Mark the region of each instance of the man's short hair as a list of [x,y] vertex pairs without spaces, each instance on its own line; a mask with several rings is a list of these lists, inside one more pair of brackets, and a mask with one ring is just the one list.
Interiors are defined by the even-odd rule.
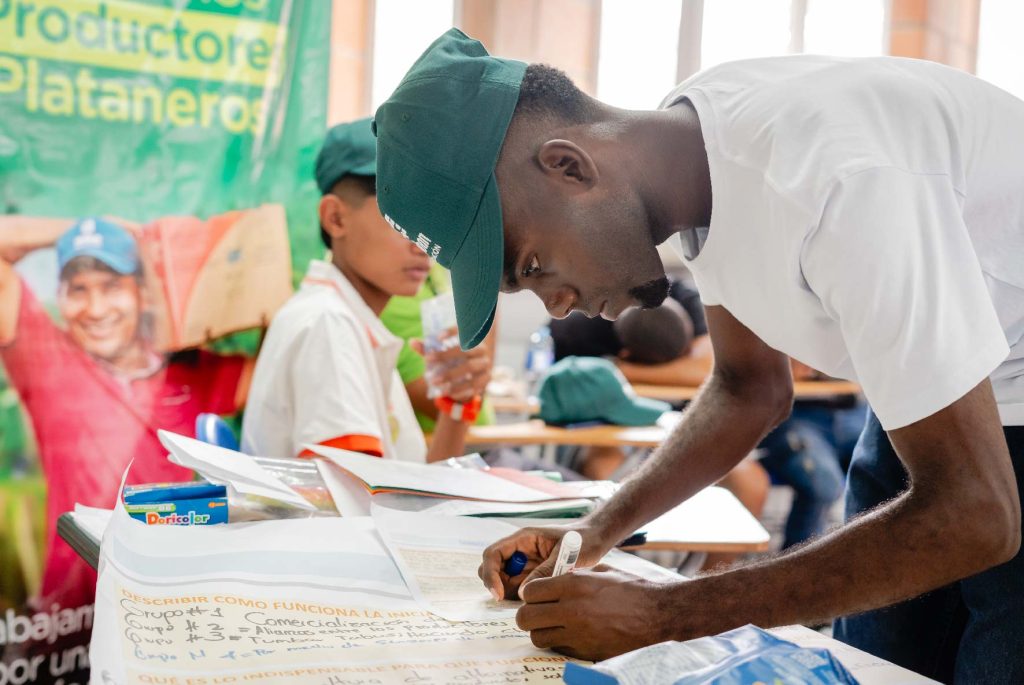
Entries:
[[553,116],[567,123],[581,123],[591,119],[594,103],[587,95],[583,93],[563,71],[545,64],[528,64],[521,84],[519,96],[513,116],[523,114],[546,115]]
[[[61,271],[59,277],[61,282],[66,282],[71,280],[75,276],[81,273],[89,271],[99,271],[119,277],[124,275],[96,257],[83,255],[73,258],[67,262]],[[141,268],[132,274],[131,274],[140,285],[143,280],[143,274]]]
[[628,352],[628,361],[643,364],[657,364],[669,362],[684,355],[691,346],[694,336],[694,325],[689,315],[676,300],[669,298],[656,308],[650,309],[631,308],[625,311],[614,323],[615,331],[621,342],[624,350]]
[[[376,195],[376,176],[348,174],[338,180],[328,193],[336,196],[353,206],[360,206],[368,197]],[[332,249],[331,236],[326,232],[321,223],[320,228],[320,234],[322,241],[328,250]]]

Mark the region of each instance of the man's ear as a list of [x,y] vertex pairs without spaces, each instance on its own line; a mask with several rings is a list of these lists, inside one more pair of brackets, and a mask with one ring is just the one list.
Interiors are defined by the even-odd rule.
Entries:
[[345,201],[333,194],[329,193],[321,197],[318,209],[320,224],[327,233],[333,238],[340,238],[344,237],[350,217],[351,209]]
[[578,145],[570,141],[559,139],[553,139],[542,144],[538,153],[537,160],[543,172],[554,179],[581,186],[581,189],[589,189],[597,182],[599,174],[596,164],[590,155]]

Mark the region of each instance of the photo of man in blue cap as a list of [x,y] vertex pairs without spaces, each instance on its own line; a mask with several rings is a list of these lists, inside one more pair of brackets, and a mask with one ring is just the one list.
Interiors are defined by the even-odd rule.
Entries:
[[[669,241],[692,272],[704,303],[715,358],[711,375],[671,436],[613,498],[583,520],[562,527],[522,529],[485,550],[479,576],[494,595],[523,598],[517,621],[538,646],[598,660],[663,640],[686,640],[749,624],[766,627],[836,619],[835,636],[868,652],[942,681],[1024,683],[1024,557],[1020,554],[1024,434],[1024,102],[964,72],[926,61],[888,57],[849,59],[802,55],[727,63],[695,75],[668,94],[656,111],[619,110],[584,94],[558,69],[490,56],[480,43],[453,29],[434,41],[376,113],[379,206],[391,225],[450,270],[463,346],[477,345],[494,319],[498,293],[530,289],[556,318],[574,311],[614,319],[630,306],[658,306],[669,288],[656,245]],[[846,524],[772,559],[686,582],[657,584],[615,572],[582,571],[550,578],[561,535],[574,529],[583,536],[580,564],[594,566],[615,543],[724,475],[791,412],[793,393],[789,356],[831,376],[859,382],[871,409],[847,479]],[[531,558],[525,572],[511,578],[501,569],[517,550]]]
[[[45,567],[38,601],[48,609],[53,601],[68,608],[93,602],[96,574],[56,533],[56,517],[80,504],[109,508],[115,500],[123,471],[134,460],[129,479],[134,483],[173,482],[192,479],[192,472],[169,462],[155,432],[160,428],[191,435],[199,412],[234,413],[244,401],[252,364],[247,358],[194,350],[165,356],[152,348],[143,264],[130,223],[95,217],[74,221],[32,217],[0,216],[0,360],[32,422],[47,487]],[[56,322],[14,267],[26,254],[54,245],[59,273],[56,304],[62,325]]]

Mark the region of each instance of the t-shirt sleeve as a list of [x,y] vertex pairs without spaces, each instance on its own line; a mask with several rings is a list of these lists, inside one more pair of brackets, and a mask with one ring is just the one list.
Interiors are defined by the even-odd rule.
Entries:
[[827,201],[819,227],[805,240],[800,264],[809,288],[819,297],[828,316],[838,322],[850,359],[867,399],[886,431],[899,428],[931,415],[955,402],[989,375],[1007,356],[1009,349],[962,216],[961,198],[946,175],[919,175],[890,167],[860,172],[838,183]]
[[361,333],[349,319],[327,313],[317,319],[305,333],[303,340],[291,360],[292,397],[294,412],[292,441],[296,456],[303,450],[302,445],[327,443],[343,437],[358,436],[367,438],[379,445],[383,438],[375,409],[376,397],[370,375],[377,371],[367,363],[360,352],[359,337]]

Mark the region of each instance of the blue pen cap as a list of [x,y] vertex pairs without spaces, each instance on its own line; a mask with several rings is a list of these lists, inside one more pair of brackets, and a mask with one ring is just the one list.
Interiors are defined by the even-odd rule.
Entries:
[[527,564],[528,558],[526,554],[520,551],[516,551],[506,562],[504,569],[505,572],[508,576],[513,577],[522,573]]

